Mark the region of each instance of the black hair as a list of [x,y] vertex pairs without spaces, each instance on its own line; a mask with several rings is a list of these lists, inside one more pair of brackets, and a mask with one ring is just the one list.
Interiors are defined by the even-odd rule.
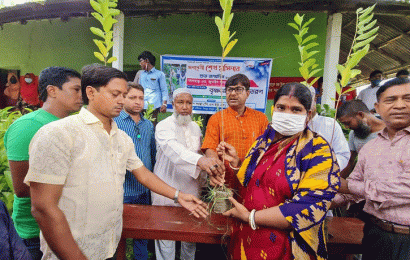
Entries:
[[128,90],[130,90],[132,88],[142,91],[142,93],[144,93],[144,89],[140,84],[132,82],[128,82]]
[[47,100],[48,94],[47,90],[47,86],[55,86],[62,90],[62,85],[69,81],[72,78],[76,78],[81,79],[81,74],[73,69],[62,67],[52,66],[54,67],[49,67],[41,71],[39,77],[38,89],[39,99],[44,102]]
[[302,84],[300,83],[294,82],[292,83],[288,83],[283,85],[277,92],[274,98],[274,104],[276,104],[280,97],[284,96],[293,95],[304,107],[308,112],[311,109],[312,99],[311,93],[309,89],[309,88]]
[[378,74],[383,74],[383,72],[379,70],[375,70],[371,72],[369,78],[371,78],[377,75]]
[[231,86],[235,86],[239,83],[240,83],[244,86],[246,90],[249,90],[250,86],[250,82],[247,76],[243,74],[236,74],[228,78],[225,84],[225,88],[227,88]]
[[377,90],[376,95],[378,103],[380,101],[380,97],[383,92],[384,92],[389,88],[394,86],[408,84],[410,83],[410,79],[408,78],[394,78],[386,82]]
[[396,77],[403,76],[408,76],[410,74],[408,70],[404,69],[401,69],[403,70],[399,70],[396,74]]
[[82,90],[82,95],[84,104],[88,104],[88,98],[86,92],[87,85],[99,90],[101,86],[106,86],[112,79],[117,78],[123,79],[127,81],[127,75],[123,72],[115,68],[105,66],[98,64],[90,64],[92,65],[87,65],[82,68],[81,86]]
[[146,60],[147,58],[149,62],[152,66],[155,66],[156,59],[154,55],[150,52],[148,51],[144,51],[138,56],[138,60],[142,59]]
[[369,110],[368,108],[364,102],[360,100],[351,100],[344,102],[337,110],[337,112],[336,117],[339,118],[346,116],[351,117],[356,115],[357,113],[362,112],[367,114],[371,112]]

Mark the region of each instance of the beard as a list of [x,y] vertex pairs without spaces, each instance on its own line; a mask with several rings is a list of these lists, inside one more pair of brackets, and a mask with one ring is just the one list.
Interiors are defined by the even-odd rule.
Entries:
[[354,131],[355,136],[356,136],[360,139],[364,139],[368,137],[370,135],[372,131],[370,126],[363,122],[359,122],[358,126]]
[[184,115],[186,116],[176,113],[178,112],[174,112],[177,124],[181,126],[187,126],[191,121],[192,123],[192,120],[191,115]]

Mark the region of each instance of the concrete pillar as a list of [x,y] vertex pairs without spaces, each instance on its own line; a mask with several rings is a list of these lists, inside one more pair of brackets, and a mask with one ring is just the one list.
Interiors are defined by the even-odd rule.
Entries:
[[335,84],[337,79],[338,72],[336,66],[339,62],[340,43],[341,37],[342,13],[336,13],[329,16],[328,21],[327,29],[326,46],[324,69],[323,94],[322,99],[322,104],[328,104],[332,107],[334,107],[334,103],[333,99],[335,98],[336,92]]
[[124,15],[122,12],[117,16],[114,18],[118,20],[118,22],[114,24],[113,29],[113,43],[114,41],[113,50],[113,56],[117,57],[117,60],[112,63],[112,67],[120,70],[123,71],[123,58],[124,28]]

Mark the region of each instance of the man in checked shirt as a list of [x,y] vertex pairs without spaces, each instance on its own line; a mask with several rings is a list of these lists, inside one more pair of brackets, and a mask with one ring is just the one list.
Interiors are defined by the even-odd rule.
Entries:
[[[374,107],[386,124],[386,128],[380,132],[376,138],[366,143],[359,153],[357,165],[346,181],[343,178],[339,192],[354,195],[365,199],[364,213],[366,212],[363,243],[364,252],[362,260],[401,260],[410,259],[410,136],[410,79],[396,78],[385,83],[377,92],[377,102]],[[335,199],[334,203],[339,205],[342,200],[340,196]]]

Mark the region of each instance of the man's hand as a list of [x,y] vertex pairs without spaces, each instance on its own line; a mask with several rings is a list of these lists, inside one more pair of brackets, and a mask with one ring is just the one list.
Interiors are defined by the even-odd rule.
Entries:
[[211,186],[215,186],[220,185],[218,186],[223,186],[225,181],[224,176],[225,178],[225,174],[221,175],[210,175],[209,178],[209,182]]
[[160,106],[160,111],[161,113],[165,113],[167,110],[167,105],[166,104],[162,104],[161,108]]
[[221,142],[216,149],[219,157],[222,158],[223,156],[225,160],[231,163],[232,166],[236,168],[240,166],[240,159],[237,154],[236,149],[231,145],[225,142]]
[[232,197],[229,198],[229,199],[233,205],[235,207],[231,209],[222,214],[225,216],[237,218],[245,222],[248,222],[249,220],[249,215],[250,213],[243,204],[241,204]]
[[195,217],[199,218],[201,217],[206,218],[209,214],[207,210],[207,204],[202,201],[194,196],[190,194],[186,194],[181,192],[179,192],[178,201],[178,203],[186,209],[190,211]]
[[207,172],[209,176],[218,175],[220,176],[224,174],[225,170],[225,168],[222,162],[218,159],[214,157],[209,157],[203,156],[198,160],[197,165],[199,167],[203,170]]

